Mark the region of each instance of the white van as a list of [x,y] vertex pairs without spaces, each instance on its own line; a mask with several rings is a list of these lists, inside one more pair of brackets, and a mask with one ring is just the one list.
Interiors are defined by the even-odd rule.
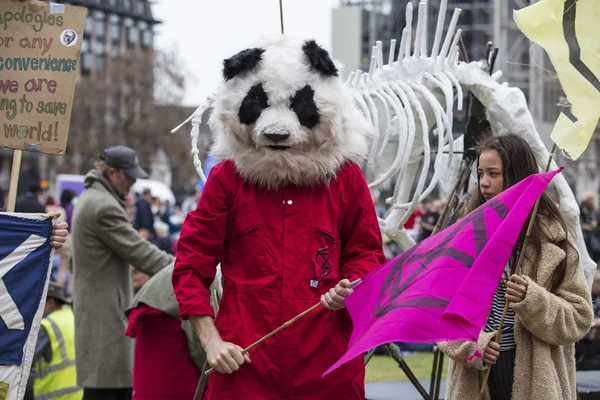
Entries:
[[[173,206],[175,203],[175,197],[169,186],[159,181],[146,179],[138,179],[131,189],[131,193],[137,193],[141,195],[144,189],[150,189],[153,197],[158,197],[163,203],[167,201]],[[73,189],[78,197],[84,189],[84,183],[85,175],[59,174],[57,177],[57,189],[56,198],[59,199],[61,194],[64,189]]]

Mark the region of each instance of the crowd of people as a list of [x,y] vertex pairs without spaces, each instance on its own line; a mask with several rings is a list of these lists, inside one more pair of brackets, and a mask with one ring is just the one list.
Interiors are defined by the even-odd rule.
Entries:
[[600,211],[599,211],[593,194],[589,193],[584,195],[583,201],[580,206],[581,213],[580,214],[580,218],[584,239],[588,252],[594,261],[599,262],[600,260],[600,227],[598,223],[600,219]]
[[[404,224],[404,228],[412,239],[417,243],[431,236],[434,231],[440,217],[444,204],[443,200],[430,197],[426,197],[423,201],[418,204],[415,209]],[[373,191],[371,194],[376,209],[377,217],[384,219],[392,209],[386,205],[379,191]],[[398,256],[402,251],[398,244],[382,233],[383,239],[384,252],[388,260]]]
[[580,219],[583,232],[583,235],[587,250],[592,259],[598,264],[598,269],[596,273],[592,288],[592,294],[594,305],[594,326],[584,339],[578,343],[576,347],[577,353],[577,368],[583,370],[600,370],[600,226],[597,224],[600,219],[600,212],[593,194],[589,193],[583,196],[583,200],[580,206]]

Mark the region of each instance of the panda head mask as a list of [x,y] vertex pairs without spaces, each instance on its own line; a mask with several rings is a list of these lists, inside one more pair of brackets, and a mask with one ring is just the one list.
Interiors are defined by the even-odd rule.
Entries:
[[209,123],[216,139],[211,152],[219,159],[233,161],[238,171],[246,180],[269,189],[276,189],[291,183],[300,186],[324,184],[329,181],[345,163],[350,161],[360,163],[366,156],[369,142],[373,134],[373,128],[355,104],[351,91],[340,78],[338,69],[327,52],[311,40],[303,42],[281,35],[264,40],[259,46],[244,50],[224,61],[223,73],[225,81],[215,95],[213,110]]

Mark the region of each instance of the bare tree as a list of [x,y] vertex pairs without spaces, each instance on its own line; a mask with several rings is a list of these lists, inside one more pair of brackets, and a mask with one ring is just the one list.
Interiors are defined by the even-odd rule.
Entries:
[[112,60],[105,71],[97,72],[82,78],[77,85],[71,121],[70,133],[63,167],[61,172],[84,173],[89,169],[100,151],[104,148],[115,145],[124,145],[134,148],[138,153],[142,165],[148,169],[153,154],[161,148],[167,153],[171,161],[174,186],[186,186],[197,179],[191,160],[189,138],[186,134],[170,135],[169,131],[189,115],[194,109],[179,106],[183,98],[185,86],[185,75],[181,70],[181,64],[174,52],[156,51],[130,54]]

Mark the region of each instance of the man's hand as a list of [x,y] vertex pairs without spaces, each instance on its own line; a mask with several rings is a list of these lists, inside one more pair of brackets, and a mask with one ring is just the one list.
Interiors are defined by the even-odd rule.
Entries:
[[224,342],[216,328],[212,317],[204,315],[194,315],[189,318],[198,336],[207,355],[207,362],[217,371],[223,373],[230,374],[238,370],[241,365],[245,363],[252,363],[248,354],[242,354],[243,349],[235,344],[228,342]]
[[[50,241],[51,246],[55,248],[55,249],[59,249],[63,246],[67,239],[68,233],[68,226],[66,222],[59,221],[54,224],[53,229],[52,235]],[[54,218],[58,218],[62,213],[52,212],[48,214]]]
[[526,280],[517,274],[513,274],[509,279],[507,283],[506,290],[506,300],[513,303],[518,303],[524,300],[526,296],[527,292],[527,288],[528,284]]
[[483,360],[484,364],[490,366],[488,365],[493,365],[495,364],[500,353],[500,345],[494,341],[490,341],[488,344],[484,353]]
[[321,296],[321,304],[326,308],[332,310],[339,310],[345,308],[345,298],[351,294],[355,290],[348,288],[351,282],[347,279],[343,279],[333,288],[331,288],[328,292]]
[[207,354],[207,362],[217,371],[223,373],[230,374],[238,370],[245,363],[250,364],[251,361],[248,353],[242,354],[243,349],[241,347],[229,342],[225,342],[220,339],[216,339],[204,347]]

